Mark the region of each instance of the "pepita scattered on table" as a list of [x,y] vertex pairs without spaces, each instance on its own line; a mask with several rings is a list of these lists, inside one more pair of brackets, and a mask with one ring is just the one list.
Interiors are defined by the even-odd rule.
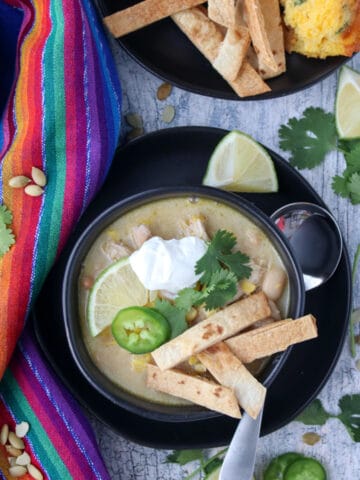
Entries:
[[142,116],[136,113],[130,113],[125,115],[125,118],[128,124],[135,129],[139,129],[143,128],[143,121]]
[[172,85],[166,82],[160,85],[157,91],[157,99],[161,101],[162,101],[168,98],[172,91]]
[[173,120],[175,116],[175,107],[171,105],[167,105],[164,109],[162,113],[162,121],[166,123],[171,123]]
[[307,432],[309,433],[305,433],[302,437],[304,443],[308,445],[312,446],[319,442],[321,438],[319,435],[314,432]]
[[37,185],[31,184],[32,185],[27,185],[24,190],[27,195],[32,197],[36,197],[41,196],[44,192],[43,188]]
[[127,134],[126,139],[128,141],[132,140],[144,134],[144,129],[142,128],[134,128]]

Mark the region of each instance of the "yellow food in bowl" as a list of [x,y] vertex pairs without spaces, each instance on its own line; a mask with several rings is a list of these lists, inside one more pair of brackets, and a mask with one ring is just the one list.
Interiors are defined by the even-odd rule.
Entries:
[[284,20],[285,24],[288,29],[286,41],[286,47],[288,52],[296,52],[311,57],[324,58],[328,56],[344,55],[349,56],[360,50],[360,4],[359,0],[281,0],[281,3],[284,8]]

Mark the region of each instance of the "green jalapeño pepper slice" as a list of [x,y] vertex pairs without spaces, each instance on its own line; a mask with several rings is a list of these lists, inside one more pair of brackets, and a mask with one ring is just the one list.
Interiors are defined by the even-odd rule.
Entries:
[[171,331],[169,324],[165,317],[158,312],[150,308],[144,307],[129,307],[119,311],[114,319],[112,323],[112,333],[116,341],[120,346],[134,354],[144,354],[152,351],[169,339]]

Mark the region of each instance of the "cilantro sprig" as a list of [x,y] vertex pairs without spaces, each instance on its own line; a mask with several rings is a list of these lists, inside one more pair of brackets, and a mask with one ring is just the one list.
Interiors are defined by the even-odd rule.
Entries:
[[185,288],[179,292],[173,303],[167,300],[157,300],[154,307],[167,318],[172,328],[172,338],[182,333],[187,327],[186,316],[193,306],[204,305],[205,310],[211,310],[220,308],[233,299],[237,292],[237,284],[240,279],[247,278],[251,275],[251,268],[248,264],[250,260],[248,256],[240,252],[234,252],[232,251],[236,244],[236,238],[232,233],[225,230],[218,230],[208,245],[207,252],[197,261],[195,269],[195,273],[201,275],[198,288]]
[[305,110],[301,118],[291,118],[286,125],[282,125],[279,130],[279,144],[282,150],[290,152],[290,156],[289,160],[292,165],[300,169],[311,169],[321,164],[328,153],[337,149],[344,154],[345,163],[345,167],[342,175],[337,175],[332,178],[332,190],[338,195],[344,198],[349,198],[353,204],[360,204],[360,140],[339,140],[337,134],[335,124],[335,115],[320,108],[316,108],[310,107]]
[[11,211],[4,205],[0,205],[0,258],[6,253],[10,250],[11,246],[15,243],[15,237],[12,230],[9,226],[12,222],[13,218]]
[[329,418],[337,418],[342,422],[352,439],[356,442],[360,442],[360,394],[354,394],[352,395],[346,395],[341,398],[338,403],[340,410],[340,414],[336,415],[332,415],[324,409],[322,402],[318,399],[314,400],[295,420],[301,422],[307,425],[324,425]]

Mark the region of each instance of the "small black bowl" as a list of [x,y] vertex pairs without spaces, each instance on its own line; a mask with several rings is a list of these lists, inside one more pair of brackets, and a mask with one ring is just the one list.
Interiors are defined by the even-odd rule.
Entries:
[[[78,280],[83,262],[91,246],[103,230],[124,214],[143,205],[159,200],[177,197],[197,197],[210,199],[227,205],[237,210],[248,218],[264,232],[273,244],[281,258],[287,271],[289,279],[290,294],[289,317],[296,318],[303,314],[305,297],[303,279],[300,267],[286,239],[269,218],[254,205],[237,195],[212,188],[211,187],[165,187],[147,191],[130,197],[115,204],[106,210],[95,219],[80,236],[73,248],[67,261],[62,286],[62,306],[67,338],[72,355],[78,367],[89,383],[105,397],[119,406],[133,413],[155,420],[170,422],[185,422],[205,419],[220,415],[197,405],[181,406],[168,406],[151,402],[131,394],[114,383],[103,374],[93,362],[83,341],[78,311]],[[271,384],[284,363],[292,347],[284,352],[274,355],[261,373],[259,379],[267,388]]]

